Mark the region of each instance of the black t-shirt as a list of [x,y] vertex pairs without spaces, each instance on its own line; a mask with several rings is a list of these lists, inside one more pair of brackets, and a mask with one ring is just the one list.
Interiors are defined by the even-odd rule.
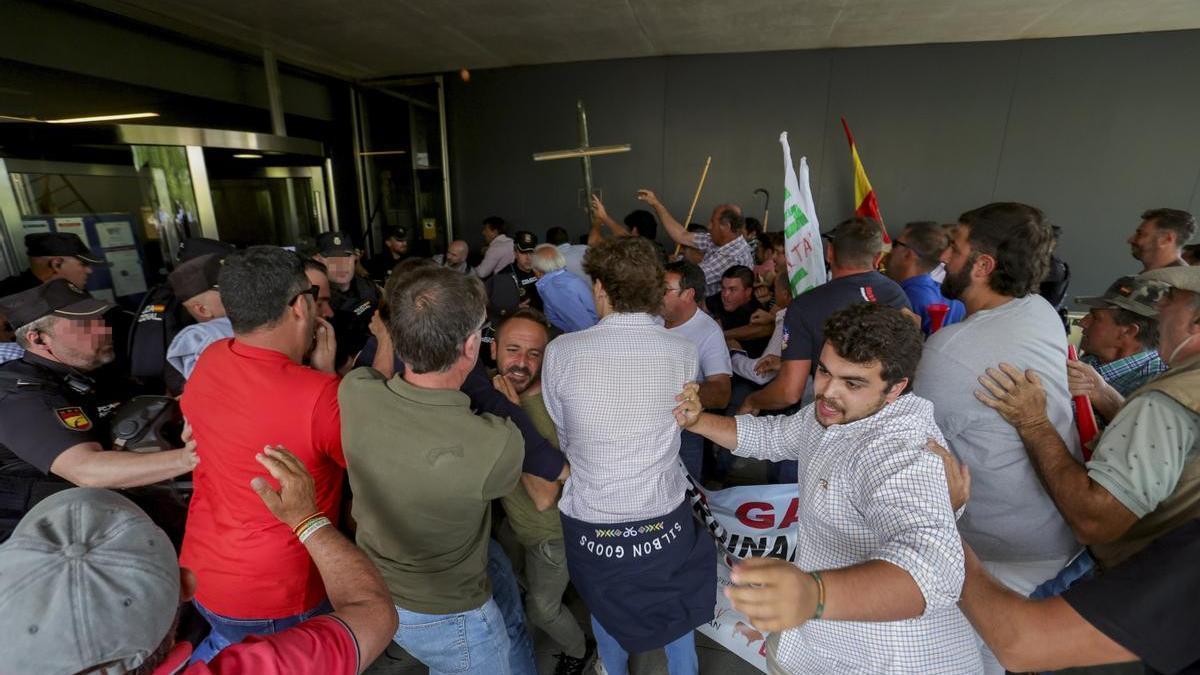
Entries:
[[[756,298],[751,297],[750,301],[732,311],[726,311],[722,302],[721,295],[717,293],[708,297],[705,303],[711,317],[720,324],[723,331],[743,327],[749,324],[754,312],[765,308]],[[770,335],[760,338],[738,340],[749,357],[756,358],[760,356],[770,340]]]
[[1137,555],[1096,577],[1072,587],[1062,594],[1062,598],[1087,621],[1111,639],[1142,659],[1151,670],[1162,673],[1200,673],[1200,617],[1196,606],[1200,603],[1200,520],[1193,520],[1160,537]]
[[97,394],[81,394],[70,389],[63,380],[68,370],[60,365],[28,353],[23,358],[0,365],[0,475],[32,475],[31,468],[43,474],[49,474],[51,464],[65,450],[80,443],[95,442],[107,448],[110,438],[107,421],[117,404]]
[[387,279],[396,264],[409,257],[407,253],[397,258],[390,251],[386,250],[366,260],[365,266],[372,280],[382,285]]
[[519,307],[522,302],[529,301],[529,306],[539,310],[543,310],[543,304],[536,286],[537,276],[531,271],[523,271],[514,263],[495,273],[484,283],[489,295],[489,319],[496,322]]
[[850,305],[863,302],[874,302],[896,308],[911,308],[907,295],[897,283],[874,270],[838,278],[816,287],[794,298],[786,309],[781,360],[804,360],[817,361],[824,343],[823,325],[830,315]]
[[336,364],[343,364],[347,359],[360,351],[370,335],[370,322],[380,300],[380,292],[372,282],[359,276],[354,276],[347,291],[332,290],[331,305],[334,312],[331,323],[334,327],[337,344]]

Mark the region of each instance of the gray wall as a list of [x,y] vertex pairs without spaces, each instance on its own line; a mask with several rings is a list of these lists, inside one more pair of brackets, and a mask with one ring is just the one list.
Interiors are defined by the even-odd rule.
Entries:
[[825,228],[852,213],[853,187],[847,146],[837,118],[848,118],[890,230],[918,218],[953,221],[961,211],[995,200],[1019,200],[1039,206],[1065,230],[1059,252],[1073,267],[1072,294],[1099,292],[1116,276],[1139,269],[1124,243],[1145,208],[1168,206],[1196,211],[1200,206],[1200,135],[1195,127],[1200,104],[1200,31],[1030,41],[652,58],[474,71],[469,82],[447,78],[447,103],[456,229],[478,244],[478,222],[494,212],[542,236],[549,226],[564,225],[576,236],[587,229],[576,199],[582,182],[578,160],[532,163],[532,152],[571,147],[576,143],[574,100],[582,98],[588,108],[592,144],[632,143],[632,153],[593,159],[595,182],[616,218],[639,205],[632,197],[638,187],[653,187],[678,219],[685,216],[706,155],[714,160],[694,220],[704,221],[715,203],[734,200],[761,219],[761,201],[751,193],[760,186],[772,192],[771,230],[781,228],[783,165],[777,135],[787,129],[795,159],[808,155],[819,217]]

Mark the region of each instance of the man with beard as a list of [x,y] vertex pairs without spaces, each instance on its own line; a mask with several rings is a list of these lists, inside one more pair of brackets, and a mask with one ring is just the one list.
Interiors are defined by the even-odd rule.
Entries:
[[197,461],[193,445],[180,449],[148,454],[111,450],[107,418],[120,403],[98,391],[88,373],[114,360],[112,333],[102,316],[113,306],[97,299],[64,279],[56,279],[0,301],[0,309],[16,326],[16,340],[25,351],[23,357],[0,366],[0,542],[6,539],[20,517],[42,498],[72,486],[121,488],[148,485],[191,471]]
[[[1016,430],[974,396],[981,373],[1001,362],[1038,372],[1046,389],[1048,422],[1067,443],[1066,451],[1075,458],[1081,457],[1067,380],[1067,339],[1056,311],[1037,291],[1049,263],[1053,235],[1040,210],[1020,203],[994,203],[963,213],[950,233],[950,244],[942,258],[947,272],[941,288],[945,297],[964,301],[967,319],[930,335],[916,377],[915,392],[934,403],[937,421],[955,455],[970,468],[975,477],[971,505],[959,524],[963,539],[972,546],[990,573],[1017,592],[1026,595],[1054,576],[1082,549],[1071,529],[1044,488]],[[986,672],[999,674],[1004,670],[980,641]]]
[[[518,486],[502,500],[507,517],[506,525],[523,550],[523,557],[510,549],[509,554],[514,561],[522,561],[526,580],[526,613],[529,621],[549,635],[562,651],[557,656],[556,675],[579,675],[595,657],[595,645],[587,640],[578,622],[561,600],[570,580],[567,570],[564,537],[558,508],[539,510],[523,483]],[[558,446],[556,429],[547,411],[542,397],[541,368],[543,355],[549,339],[548,321],[538,310],[523,308],[508,316],[499,326],[491,349],[498,368],[494,386],[528,414],[539,434]]]
[[1146,211],[1141,216],[1142,222],[1127,241],[1131,248],[1131,255],[1143,265],[1142,272],[1168,267],[1187,266],[1187,262],[1183,257],[1183,247],[1193,235],[1196,229],[1195,219],[1189,212],[1171,208],[1160,208]]
[[679,424],[742,457],[799,461],[799,514],[795,563],[773,558],[752,558],[735,565],[726,594],[759,630],[772,632],[766,642],[768,673],[865,672],[978,673],[980,662],[972,630],[956,606],[964,576],[964,560],[947,483],[967,480],[963,473],[945,470],[939,457],[926,449],[927,441],[941,439],[931,402],[909,393],[922,348],[922,332],[900,310],[862,302],[833,313],[824,324],[824,343],[816,363],[815,401],[791,416],[730,417],[701,413],[695,384],[686,386],[675,414]]
[[[316,503],[320,515],[338,524],[345,469],[337,391],[340,380],[332,372],[331,326],[318,316],[318,289],[306,275],[303,262],[296,254],[274,246],[255,246],[229,255],[219,273],[222,302],[235,336],[212,344],[199,357],[180,402],[184,415],[192,426],[202,462],[197,466],[180,562],[194,571],[200,584],[194,604],[213,629],[192,657],[206,662],[227,646],[249,635],[279,631],[330,610],[317,568],[291,529],[275,518],[245,486],[262,471],[254,457],[267,446],[282,445],[302,461],[314,478]],[[312,354],[313,369],[302,364],[313,349],[314,341],[328,346]]]

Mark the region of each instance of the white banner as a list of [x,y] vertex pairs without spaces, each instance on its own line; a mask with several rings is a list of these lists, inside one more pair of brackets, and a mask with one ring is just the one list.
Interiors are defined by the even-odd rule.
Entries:
[[757,485],[736,487],[717,491],[700,490],[707,508],[697,509],[717,540],[719,551],[716,614],[712,621],[696,629],[766,673],[765,648],[765,634],[751,626],[745,616],[733,608],[723,591],[729,584],[732,559],[769,556],[794,561],[795,557],[798,496],[796,485]]
[[801,158],[798,171],[793,167],[787,132],[782,132],[780,138],[785,164],[784,212],[786,257],[788,277],[793,297],[825,282],[826,276],[824,250],[809,180],[809,169],[805,156]]

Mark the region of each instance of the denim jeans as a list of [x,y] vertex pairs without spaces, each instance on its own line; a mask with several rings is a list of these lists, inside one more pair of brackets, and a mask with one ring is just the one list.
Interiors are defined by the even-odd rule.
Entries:
[[492,597],[501,614],[508,639],[509,649],[509,667],[512,675],[538,675],[534,655],[533,644],[525,625],[525,619],[520,592],[512,565],[503,548],[495,539],[489,539],[487,572],[492,586]]
[[513,675],[509,665],[509,638],[504,626],[504,619],[495,601],[491,598],[479,608],[455,614],[432,615],[415,612],[396,607],[399,624],[393,640],[411,655],[429,668],[430,675],[455,674],[478,675]]
[[687,430],[682,430],[680,438],[680,449],[679,454],[686,469],[699,484],[702,480],[702,474],[704,454],[704,438]]
[[263,635],[272,634],[290,628],[318,615],[330,613],[333,609],[327,600],[311,610],[300,614],[287,617],[271,619],[237,619],[217,614],[205,608],[197,601],[193,599],[193,604],[210,626],[211,630],[207,637],[197,646],[191,658],[192,663],[202,661],[207,663],[226,647],[236,644],[253,635]]
[[[665,646],[667,661],[667,668],[669,675],[698,675],[699,671],[698,658],[695,646],[694,631],[689,632]],[[597,645],[598,654],[608,675],[628,675],[628,652],[592,617],[591,622]]]

